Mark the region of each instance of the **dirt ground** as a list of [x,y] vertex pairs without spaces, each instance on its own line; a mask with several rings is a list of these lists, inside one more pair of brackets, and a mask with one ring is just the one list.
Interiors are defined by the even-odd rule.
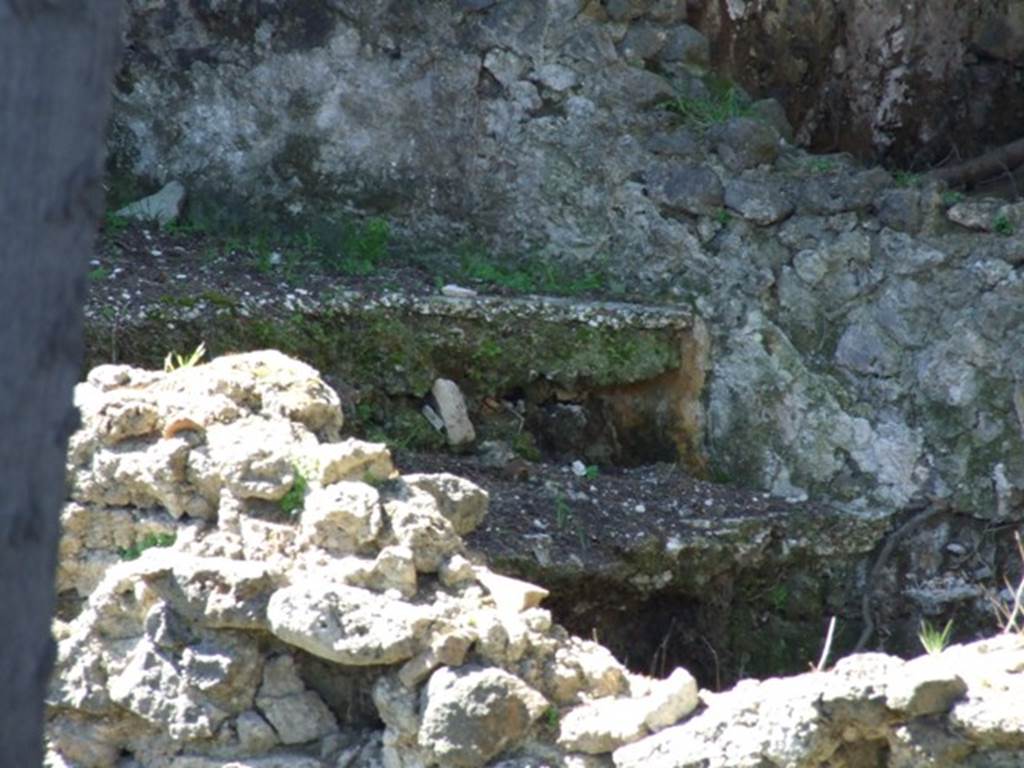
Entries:
[[[571,462],[528,462],[519,458],[494,466],[473,455],[400,453],[395,458],[402,472],[445,471],[472,479],[491,493],[490,515],[469,543],[491,554],[532,548],[540,565],[566,560],[591,567],[651,536],[666,541],[684,520],[785,512],[787,501],[694,479],[672,464],[633,468],[593,467],[582,477],[572,473]],[[221,295],[253,297],[316,294],[329,290],[400,291],[423,294],[437,293],[437,279],[420,266],[386,264],[365,275],[327,275],[320,262],[309,257],[289,266],[287,257],[269,244],[256,249],[253,244],[199,233],[118,222],[100,232],[95,257],[90,266],[87,317],[113,313],[127,319],[149,304],[182,305],[205,302],[215,305]],[[508,293],[508,288],[479,280],[472,287],[486,293]]]

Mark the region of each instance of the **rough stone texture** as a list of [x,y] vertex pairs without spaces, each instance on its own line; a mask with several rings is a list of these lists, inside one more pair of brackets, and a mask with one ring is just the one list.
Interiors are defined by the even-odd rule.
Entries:
[[439,505],[442,513],[451,523],[457,534],[464,536],[474,530],[483,520],[487,513],[488,493],[468,480],[446,473],[439,474],[409,474],[404,476],[405,483],[411,487],[428,492],[433,496]]
[[545,698],[513,675],[498,669],[467,669],[456,671],[445,668],[433,673],[423,692],[423,712],[418,737],[421,743],[429,744],[431,757],[439,764],[468,768],[483,766],[509,744],[523,737],[534,720],[540,717],[547,705]]
[[305,582],[300,586],[286,588],[276,591],[267,608],[268,621],[275,635],[318,656],[340,664],[359,665],[392,664],[413,656],[418,638],[428,620],[426,614],[404,603],[392,600],[362,589]]
[[776,184],[743,179],[729,179],[724,186],[724,202],[727,207],[735,211],[748,220],[763,226],[777,223],[791,214],[794,209],[793,204],[781,187]]
[[297,544],[317,546],[335,554],[349,554],[376,539],[381,532],[383,520],[379,494],[376,489],[360,482],[341,481],[315,491],[305,496]]
[[716,142],[716,150],[725,166],[735,172],[762,165],[770,165],[778,158],[780,137],[772,125],[762,120],[749,117],[737,117],[729,120],[713,132],[713,137]]
[[692,165],[674,164],[663,166],[659,165],[650,172],[648,179],[652,196],[665,210],[708,215],[716,213],[723,203],[723,187],[718,175],[707,165]]
[[338,729],[333,715],[316,692],[307,690],[296,672],[293,657],[284,655],[267,662],[263,670],[263,682],[254,700],[282,744],[299,744],[318,740]]
[[[1003,670],[1012,657],[1019,666],[1024,655],[1024,640],[1018,636],[1005,635],[973,645],[950,647],[940,656],[906,662],[877,653],[845,658],[830,674],[814,672],[791,678],[744,682],[725,694],[701,693],[706,707],[688,721],[614,751],[615,768],[751,768],[768,765],[807,768],[841,760],[847,765],[928,765],[943,766],[1012,764],[1024,757],[1024,731],[1020,731],[1019,708],[1008,707],[1006,696],[1020,684],[1020,668],[995,687],[986,682],[982,669]],[[956,668],[960,675],[954,685],[947,669]]]

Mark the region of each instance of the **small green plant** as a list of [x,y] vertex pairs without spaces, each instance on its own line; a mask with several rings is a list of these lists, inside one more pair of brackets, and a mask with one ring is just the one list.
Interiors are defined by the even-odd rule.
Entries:
[[534,436],[529,431],[520,431],[514,437],[512,443],[512,450],[518,455],[526,460],[535,462],[541,460],[541,454],[536,444]]
[[111,273],[109,269],[103,266],[99,266],[87,272],[87,277],[89,281],[98,281],[107,278]]
[[993,220],[992,226],[994,231],[999,234],[1005,236],[1009,236],[1013,234],[1015,229],[1013,224],[1005,213],[999,213]]
[[168,373],[183,368],[191,368],[198,364],[204,356],[206,352],[205,343],[201,342],[189,356],[185,357],[172,351],[168,353],[164,360],[164,371]]
[[217,309],[236,309],[238,306],[238,301],[227,294],[218,291],[210,290],[206,290],[199,297]]
[[776,584],[768,591],[768,597],[775,614],[782,613],[785,609],[789,601],[789,591],[785,584]]
[[559,493],[554,500],[555,516],[556,525],[559,530],[564,530],[569,523],[572,517],[572,513],[570,508],[564,497]]
[[553,729],[557,729],[560,721],[560,714],[558,708],[552,705],[552,706],[547,707],[543,714],[543,719],[548,728]]
[[157,298],[160,303],[166,306],[174,308],[189,309],[194,308],[198,302],[197,297],[187,296],[179,296],[171,294],[164,294]]
[[723,208],[719,210],[715,216],[715,221],[723,226],[727,226],[732,220],[732,214],[727,209]]
[[371,274],[379,267],[386,257],[391,234],[388,222],[380,218],[371,218],[361,223],[325,221],[318,223],[315,229],[304,235],[307,251],[318,253],[324,265],[330,270],[344,275],[363,276]]
[[663,104],[666,109],[679,115],[685,124],[704,130],[714,125],[725,122],[735,117],[752,115],[752,109],[739,90],[733,84],[722,88],[714,89],[711,95],[705,98],[697,98],[682,96]]
[[293,465],[293,473],[294,477],[292,486],[289,490],[280,500],[279,504],[282,511],[292,517],[302,510],[306,493],[308,489],[308,481],[302,472],[298,467]]
[[947,190],[942,193],[941,199],[944,206],[951,207],[961,202],[964,198],[963,193],[955,190]]
[[118,234],[128,229],[131,225],[131,221],[126,217],[119,215],[114,212],[107,212],[104,218],[103,227],[103,231],[108,234]]
[[183,217],[170,222],[163,226],[163,231],[169,234],[179,235],[202,234],[207,232],[207,224],[204,220],[199,220],[188,217]]
[[159,547],[163,548],[172,546],[175,542],[177,536],[173,533],[150,533],[143,536],[135,545],[120,549],[119,554],[122,560],[134,560],[141,556],[142,552],[150,548]]
[[438,278],[439,285],[443,285],[446,277],[457,282],[468,282],[498,287],[517,294],[528,293],[573,296],[595,291],[608,283],[603,270],[599,269],[583,270],[566,268],[539,257],[529,258],[506,262],[500,261],[478,244],[467,242],[456,249],[457,265],[454,272]]
[[363,473],[362,482],[375,488],[379,489],[391,482],[389,478],[381,476],[369,471]]
[[493,362],[502,356],[503,352],[501,345],[494,338],[485,338],[480,343],[478,347],[478,353],[480,357],[489,362]]
[[824,174],[836,171],[837,165],[834,161],[827,158],[813,158],[807,162],[806,166],[809,171],[818,174]]
[[600,474],[600,468],[596,465],[587,465],[585,469],[585,477],[589,479],[593,479],[597,478]]
[[926,620],[922,619],[919,632],[918,637],[926,653],[930,655],[935,655],[941,653],[948,645],[953,625],[952,619],[947,622],[945,626],[941,631],[937,628],[933,626]]
[[919,174],[902,170],[893,171],[893,177],[895,185],[899,188],[911,188],[920,186],[923,177]]

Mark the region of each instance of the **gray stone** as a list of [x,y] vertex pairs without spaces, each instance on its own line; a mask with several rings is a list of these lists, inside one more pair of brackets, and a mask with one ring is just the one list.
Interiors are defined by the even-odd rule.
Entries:
[[921,208],[921,191],[914,189],[891,189],[883,192],[877,203],[877,207],[879,220],[883,225],[896,230],[913,234],[921,229],[923,222],[923,216]]
[[635,23],[630,26],[620,46],[623,57],[628,61],[641,62],[654,59],[665,44],[666,40],[666,32],[660,27],[645,23]]
[[902,352],[888,339],[877,326],[869,322],[858,322],[850,325],[842,335],[836,348],[835,359],[837,364],[861,374],[880,376],[892,376],[898,371]]
[[260,714],[252,709],[240,714],[236,720],[236,728],[240,749],[244,755],[255,755],[264,754],[279,743],[279,739],[274,730]]
[[171,181],[154,194],[130,204],[117,211],[118,216],[157,224],[162,227],[177,221],[183,209],[186,194],[184,186],[179,181]]
[[713,134],[716,144],[716,150],[723,163],[734,172],[762,165],[771,165],[778,158],[780,137],[774,127],[760,120],[748,117],[735,117],[716,129]]
[[419,744],[440,764],[463,768],[482,766],[508,748],[515,746],[527,733],[531,725],[546,709],[547,703],[543,696],[515,676],[497,668],[452,670],[443,667],[432,675],[423,693],[422,721],[418,733]]
[[456,0],[456,5],[460,10],[470,12],[478,12],[483,11],[497,4],[500,0]]
[[691,130],[685,128],[679,128],[669,132],[656,134],[646,141],[645,146],[648,151],[661,155],[678,157],[690,160],[696,159],[704,151]]
[[714,215],[724,204],[724,188],[718,176],[710,167],[703,165],[687,165],[675,163],[657,167],[648,174],[648,182],[651,196],[659,205],[667,210],[693,214]]
[[519,80],[526,72],[528,65],[528,61],[522,57],[504,48],[495,48],[488,51],[484,57],[484,66],[495,78],[501,85],[507,88]]
[[629,21],[642,15],[646,10],[647,0],[606,0],[604,3],[609,18],[615,21]]
[[729,179],[724,186],[724,201],[726,206],[735,211],[748,220],[762,226],[774,224],[784,219],[794,211],[794,204],[779,185],[741,179]]
[[577,73],[568,67],[559,64],[549,63],[541,65],[534,70],[533,77],[545,87],[559,93],[567,91],[575,87],[579,83]]
[[687,0],[653,0],[647,4],[646,17],[653,21],[664,24],[674,24],[685,20],[687,16]]
[[781,138],[790,144],[794,143],[794,131],[783,107],[777,99],[768,98],[754,101],[750,107],[753,116],[758,119],[774,127]]
[[710,48],[707,38],[697,30],[685,24],[680,24],[669,30],[664,45],[661,49],[659,58],[665,62],[674,63],[679,62],[704,67],[708,66],[710,62]]
[[892,183],[891,177],[883,169],[877,168],[856,173],[852,177],[842,173],[833,173],[815,176],[805,179],[800,189],[798,200],[798,208],[801,213],[821,214],[825,215],[866,209],[874,205],[881,190],[890,187]]

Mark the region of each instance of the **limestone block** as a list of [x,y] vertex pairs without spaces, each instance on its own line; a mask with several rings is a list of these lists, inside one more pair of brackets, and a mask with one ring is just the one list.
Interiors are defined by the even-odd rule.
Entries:
[[511,613],[519,613],[538,606],[543,599],[549,595],[548,590],[521,580],[508,577],[497,574],[484,567],[477,567],[474,571],[478,582],[486,588],[495,602],[499,610]]
[[298,744],[314,741],[338,730],[338,726],[334,716],[317,693],[306,689],[295,669],[294,659],[289,655],[281,655],[267,662],[264,669],[263,683],[256,697],[256,703],[283,744]]
[[434,497],[440,511],[452,524],[456,532],[461,536],[466,536],[478,527],[486,516],[489,501],[488,492],[471,481],[448,473],[416,474],[403,475],[403,481],[410,487],[425,491]]
[[390,478],[394,471],[390,453],[385,444],[362,441],[354,438],[348,438],[343,441],[319,445],[311,452],[319,469],[318,483],[325,486],[345,480],[363,481],[367,479],[382,480]]
[[297,543],[300,547],[315,546],[337,555],[348,554],[373,541],[380,534],[383,520],[379,494],[376,488],[361,482],[341,481],[309,492],[306,496],[301,514],[300,527]]
[[247,710],[239,715],[236,719],[236,730],[239,742],[239,748],[245,755],[257,755],[266,753],[280,742],[276,732],[259,713],[254,710]]
[[724,201],[727,207],[735,211],[744,218],[761,226],[765,226],[780,222],[794,211],[794,204],[780,187],[770,183],[752,181],[741,179],[731,179],[726,182],[724,189]]
[[450,521],[440,511],[434,497],[427,492],[410,489],[412,493],[405,493],[385,501],[384,506],[395,542],[409,548],[413,552],[417,571],[424,573],[435,573],[448,557],[462,549],[462,542]]
[[279,638],[322,658],[342,664],[357,665],[391,664],[410,658],[417,650],[419,637],[429,623],[429,616],[425,609],[359,588],[333,584],[322,578],[310,578],[302,583],[278,590],[271,598],[267,610],[271,631]]
[[531,725],[546,710],[547,702],[543,696],[513,675],[498,668],[452,670],[442,667],[432,675],[423,694],[424,707],[418,735],[419,744],[440,764],[457,768],[474,768],[484,765],[504,750],[517,744],[527,733]]
[[558,740],[559,745],[568,750],[594,754],[608,753],[621,746],[636,741],[648,733],[645,723],[646,709],[637,705],[636,700],[625,698],[602,698],[589,702],[570,711],[561,718]]
[[893,676],[886,688],[886,703],[891,709],[906,712],[911,718],[948,712],[967,691],[967,685],[947,659],[940,655],[932,656],[927,655],[913,660],[904,665],[898,675]]

